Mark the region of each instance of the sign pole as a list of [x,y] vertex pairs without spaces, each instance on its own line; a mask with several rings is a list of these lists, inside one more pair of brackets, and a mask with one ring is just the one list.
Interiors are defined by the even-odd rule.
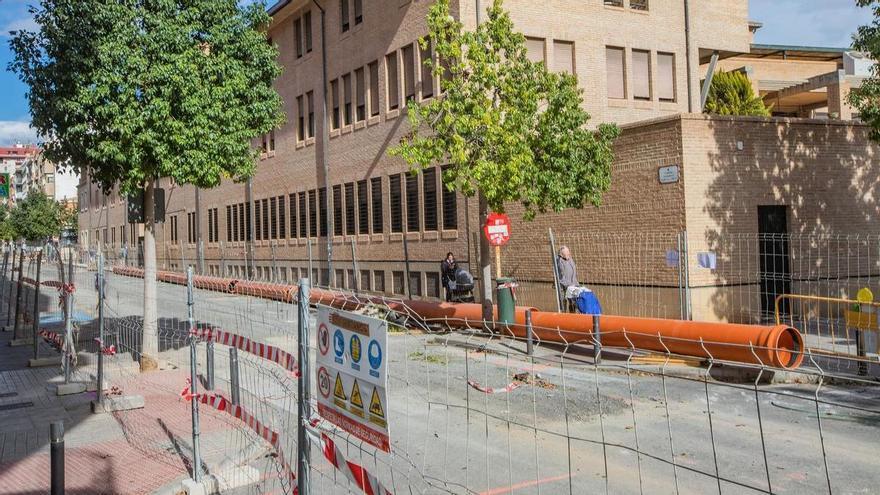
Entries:
[[501,278],[502,276],[501,265],[501,247],[496,245],[495,248],[496,273],[496,278]]

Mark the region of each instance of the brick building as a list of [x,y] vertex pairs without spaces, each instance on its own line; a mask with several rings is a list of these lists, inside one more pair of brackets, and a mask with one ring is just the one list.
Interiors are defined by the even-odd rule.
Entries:
[[[583,277],[601,292],[609,312],[634,313],[650,298],[653,316],[678,316],[682,310],[681,262],[670,263],[668,254],[685,230],[687,243],[725,257],[723,248],[709,244],[731,234],[758,234],[764,217],[783,214],[788,231],[872,229],[870,223],[848,222],[841,194],[867,194],[850,188],[866,187],[879,150],[868,143],[866,128],[852,121],[716,118],[701,116],[701,84],[711,67],[744,68],[758,49],[750,43],[756,24],[748,22],[748,0],[695,0],[565,0],[551,3],[522,0],[505,1],[516,26],[526,35],[530,56],[556,70],[576,73],[593,123],[616,122],[625,129],[615,146],[612,186],[601,207],[545,216],[528,225],[518,221],[514,207],[514,238],[504,252],[504,271],[521,279],[525,301],[545,308],[554,304],[547,229],[551,226],[574,251]],[[317,281],[383,293],[432,298],[440,296],[439,261],[450,250],[472,268],[478,252],[476,201],[444,190],[439,167],[412,176],[403,162],[386,154],[406,131],[405,100],[434,98],[438,84],[420,62],[433,54],[420,49],[416,41],[425,34],[429,1],[347,0],[324,2],[327,61],[328,141],[321,131],[323,101],[321,11],[312,0],[281,0],[270,9],[273,19],[268,35],[279,48],[283,73],[275,84],[286,105],[287,124],[259,140],[262,151],[249,196],[247,185],[226,182],[216,189],[200,191],[161,180],[167,198],[166,219],[156,234],[160,267],[175,269],[197,261],[205,273],[244,277],[252,263],[257,277],[286,281],[309,275]],[[79,188],[81,242],[106,245],[111,253],[138,243],[143,227],[125,223],[125,201],[117,194],[101,195],[84,173]],[[721,305],[700,302],[726,297],[724,282],[696,271],[697,257],[683,256],[685,268],[694,265],[688,312],[699,318],[741,318]],[[454,15],[470,28],[476,25],[476,1],[452,2]],[[802,81],[843,68],[839,60],[824,61],[796,79]],[[327,237],[332,240],[332,273],[327,264]],[[823,114],[839,118],[852,115],[828,110]],[[828,206],[816,209],[815,197]],[[325,184],[324,158],[330,171]]]

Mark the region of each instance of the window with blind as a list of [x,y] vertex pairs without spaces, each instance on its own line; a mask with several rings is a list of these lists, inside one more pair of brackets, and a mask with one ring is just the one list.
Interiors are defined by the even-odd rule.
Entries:
[[233,218],[232,222],[233,238],[232,236],[233,241],[238,242],[241,240],[240,216],[239,211],[241,205],[237,204],[232,206],[232,212]]
[[232,242],[233,238],[232,233],[233,235],[232,228],[232,206],[227,204],[226,208],[226,242]]
[[297,202],[296,195],[297,194],[293,193],[288,196],[289,210],[289,222],[290,220],[289,229],[291,238],[296,238],[299,236],[299,232],[297,222],[298,218],[297,209]]
[[263,239],[262,234],[262,222],[263,224],[261,203],[259,200],[255,202],[255,214],[254,218],[255,226],[255,232],[256,240],[259,241]]
[[286,205],[285,203],[286,197],[282,195],[277,198],[278,204],[278,227],[279,231],[278,236],[279,239],[287,239],[286,222]]
[[[441,174],[441,196],[443,220],[443,230],[456,230],[458,225],[457,212],[457,195],[454,190],[450,191],[443,183],[442,176]],[[449,168],[449,166],[445,166],[441,168],[441,173]]]
[[421,297],[423,294],[421,280],[422,282],[421,272],[414,271],[409,273],[409,284],[410,294],[414,297]]
[[422,97],[423,99],[432,97],[434,92],[434,77],[431,68],[431,63],[433,54],[433,50],[430,41],[428,41],[427,47],[423,48],[420,45],[420,65],[422,85]]
[[219,231],[218,208],[214,208],[213,211],[214,212],[213,217],[213,242],[219,242]]
[[331,129],[338,129],[340,126],[340,121],[339,90],[339,81],[340,80],[336,79],[331,82],[331,90],[332,108],[333,108],[331,116]]
[[399,108],[399,82],[397,56],[396,52],[386,55],[386,81],[388,105],[388,110],[393,110]]
[[408,102],[415,99],[416,88],[415,81],[415,52],[412,44],[403,47],[402,51],[405,100]]
[[320,225],[320,232],[322,237],[328,236],[328,227],[327,218],[324,216],[329,214],[329,209],[327,192],[326,188],[321,187],[318,191],[318,199],[320,207],[319,210],[321,216]]
[[405,188],[406,198],[407,228],[407,232],[418,232],[420,229],[420,206],[419,199],[418,176],[408,173],[406,175],[406,190]]
[[354,20],[355,26],[363,22],[363,0],[354,0]]
[[369,98],[370,116],[378,116],[380,112],[379,101],[379,68],[378,61],[374,61],[368,65],[369,77]]
[[297,97],[297,140],[302,142],[305,138],[305,121],[306,117],[305,115],[304,96],[300,95],[302,96]]
[[170,217],[170,232],[171,242],[176,244],[178,241],[178,217],[175,215]]
[[294,31],[296,54],[297,58],[301,58],[304,54],[303,36],[302,29],[302,18],[298,18],[294,20]]
[[676,99],[675,95],[676,91],[675,82],[675,56],[671,53],[657,53],[657,95],[659,100],[666,102],[674,102]]
[[649,0],[630,0],[629,3],[630,8],[633,10],[647,11],[649,8]]
[[352,83],[350,74],[347,74],[342,77],[343,83],[344,108],[343,113],[344,121],[344,125],[351,125],[353,121],[352,108]]
[[350,25],[349,4],[350,0],[340,0],[340,9],[341,31],[346,33],[349,29]]
[[311,15],[311,11],[306,11],[303,17],[303,23],[305,42],[305,47],[306,53],[312,52],[313,47],[312,28]]
[[356,232],[356,207],[354,191],[354,183],[348,183],[344,185],[345,203],[345,215],[346,235],[354,235]]
[[356,111],[355,121],[360,122],[366,120],[366,85],[364,68],[358,68],[355,72]]
[[650,52],[642,50],[632,50],[633,68],[632,67],[633,76],[633,98],[637,100],[651,100]]
[[[269,199],[269,208],[270,228],[269,237],[273,240],[278,240],[278,227],[277,204],[277,198],[274,197]],[[264,200],[264,208],[266,205],[266,200]]]
[[308,237],[309,230],[308,227],[308,212],[305,192],[300,192],[298,195],[298,206],[299,228],[299,237],[304,238]]
[[376,292],[385,293],[385,271],[377,270],[373,272],[374,289]]
[[424,199],[423,203],[424,227],[424,231],[436,231],[438,227],[437,183],[436,168],[424,169],[422,174],[423,182],[423,193]]
[[538,38],[526,37],[526,41],[525,43],[528,59],[532,62],[545,64],[545,46],[544,48],[545,40],[542,38]]
[[615,47],[606,47],[606,64],[607,88],[608,98],[615,99],[625,99],[626,95],[625,74],[624,49]]
[[372,220],[372,233],[382,233],[384,229],[383,220],[383,198],[382,181],[381,177],[375,177],[371,179]]
[[369,230],[368,219],[369,221],[367,180],[362,180],[357,182],[357,202],[358,234],[368,234]]
[[312,237],[317,237],[318,232],[317,217],[317,193],[315,189],[308,191],[309,213],[309,235]]
[[619,7],[623,7],[623,0],[602,0],[604,1],[604,5],[608,6]]
[[306,95],[307,102],[308,116],[308,137],[312,139],[315,135],[316,129],[316,124],[314,110],[314,100],[313,91],[309,91]]
[[339,236],[343,235],[343,212],[342,189],[342,185],[335,185],[333,188],[333,201],[334,235]]
[[574,74],[574,45],[572,42],[555,40],[553,43],[554,52],[553,59],[553,70],[556,72],[562,72],[572,74]]
[[401,177],[400,173],[389,177],[389,182],[391,233],[399,233],[403,232],[402,190]]

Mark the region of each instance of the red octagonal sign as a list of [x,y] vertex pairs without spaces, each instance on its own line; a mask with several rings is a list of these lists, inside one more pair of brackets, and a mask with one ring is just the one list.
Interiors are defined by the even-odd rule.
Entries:
[[507,243],[510,238],[510,219],[506,214],[496,213],[490,213],[484,226],[484,234],[492,246],[501,246]]

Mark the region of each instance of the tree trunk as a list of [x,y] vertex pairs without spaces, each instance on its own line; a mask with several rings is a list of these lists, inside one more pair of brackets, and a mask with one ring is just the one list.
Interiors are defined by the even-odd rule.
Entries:
[[146,185],[144,196],[144,214],[145,226],[143,247],[144,265],[143,334],[142,332],[140,367],[141,372],[153,371],[158,368],[158,328],[157,305],[157,283],[156,278],[157,266],[155,236],[156,221],[155,216],[155,179],[150,179]]
[[[483,326],[485,330],[491,330],[493,326],[491,323],[493,320],[493,294],[491,254],[491,247],[488,240],[482,232],[479,232],[480,246],[480,252],[479,261],[481,268],[480,277],[482,293],[482,302]],[[489,207],[484,195],[479,193],[478,201],[479,203],[479,225],[476,227],[481,231],[487,220],[489,213]]]

